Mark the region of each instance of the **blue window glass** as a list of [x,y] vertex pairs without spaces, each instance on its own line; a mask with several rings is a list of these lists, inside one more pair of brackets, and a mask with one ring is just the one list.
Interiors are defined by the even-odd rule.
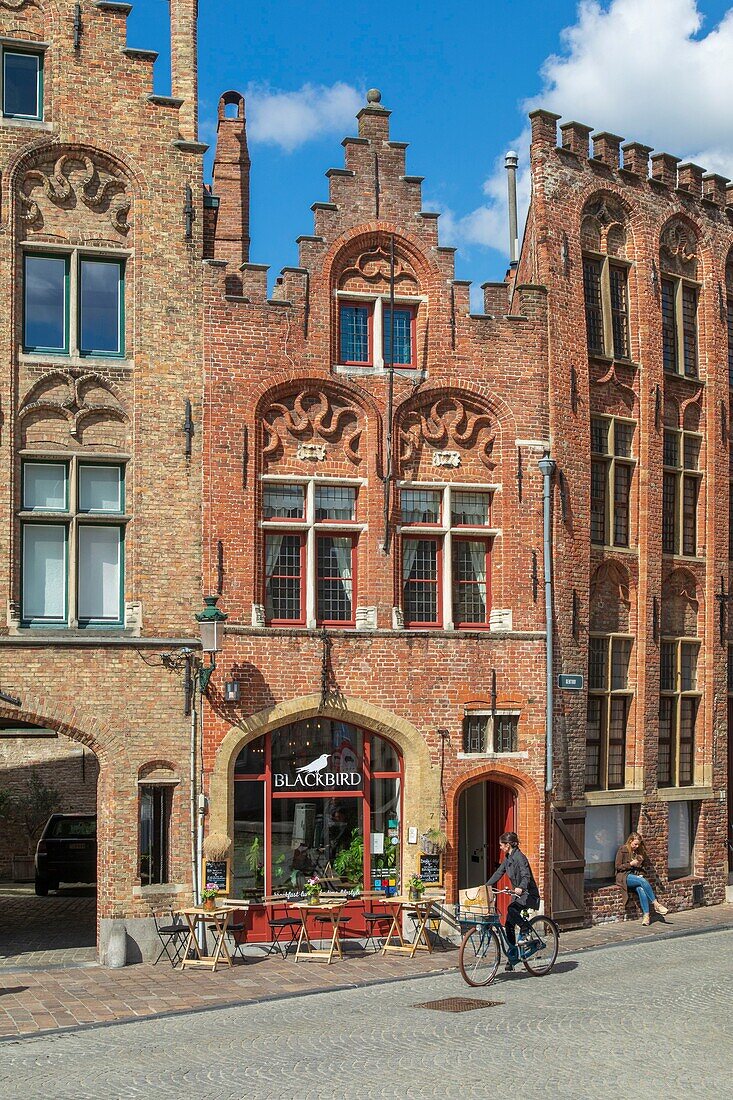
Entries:
[[342,304],[340,308],[340,362],[345,363],[370,363],[369,334],[369,323],[371,308],[366,305]]
[[122,265],[118,262],[80,259],[80,272],[79,349],[82,354],[118,355],[122,353]]
[[[412,365],[412,310],[395,308],[394,313],[394,365]],[[390,347],[391,333],[390,315],[392,310],[386,305],[383,312],[383,335],[384,361],[388,365],[391,361]]]
[[3,54],[3,98],[2,107],[4,115],[37,119],[41,117],[41,59],[39,55],[30,53],[16,53],[5,50]]
[[68,350],[67,313],[68,281],[68,257],[28,254],[24,258],[24,345],[27,350],[41,349],[62,352]]

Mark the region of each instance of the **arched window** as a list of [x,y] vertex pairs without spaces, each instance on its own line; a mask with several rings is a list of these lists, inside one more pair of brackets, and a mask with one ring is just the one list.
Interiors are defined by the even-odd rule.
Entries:
[[628,283],[629,264],[625,257],[626,245],[625,213],[620,205],[610,196],[604,196],[586,205],[581,224],[581,245],[583,252],[583,277],[588,351],[590,355],[623,359],[630,358]]
[[661,236],[660,247],[662,330],[662,344],[663,366],[665,371],[696,379],[699,373],[697,316],[700,285],[698,281],[698,246],[694,232],[686,223],[677,220],[667,225]]
[[385,738],[350,724],[322,717],[316,717],[287,724],[244,746],[234,764],[234,889],[236,897],[258,897],[276,892],[299,892],[307,879],[317,875],[327,889],[363,888],[396,892],[400,883],[402,760],[396,748]]

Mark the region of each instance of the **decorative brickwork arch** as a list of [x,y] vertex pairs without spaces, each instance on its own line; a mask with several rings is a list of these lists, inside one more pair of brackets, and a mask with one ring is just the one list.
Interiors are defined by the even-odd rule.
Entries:
[[628,214],[624,205],[614,193],[602,192],[586,200],[582,211],[580,230],[582,249],[605,254],[611,257],[627,258],[628,228]]
[[590,583],[589,628],[592,633],[628,633],[630,629],[630,613],[633,601],[630,590],[630,582],[628,570],[618,562],[608,561],[601,564],[592,576]]
[[678,213],[666,222],[660,231],[660,263],[662,271],[694,279],[698,277],[700,253],[700,230],[693,222]]
[[429,466],[428,455],[433,465],[440,465],[440,455],[449,452],[454,455],[451,464],[464,467],[464,471],[471,471],[473,481],[492,475],[501,459],[501,431],[499,421],[486,399],[469,391],[452,388],[436,388],[420,392],[404,403],[396,412],[399,464],[401,476],[416,477],[419,469],[425,477],[425,467]]
[[700,588],[693,574],[687,569],[677,568],[667,577],[662,586],[661,621],[661,634],[673,637],[694,637],[698,635],[699,625],[702,621],[702,604]]
[[[279,727],[295,721],[319,715],[355,725],[385,737],[396,745],[403,757],[405,784],[403,796],[403,819],[406,824],[417,825],[420,831],[439,825],[440,783],[438,770],[432,764],[428,748],[421,733],[407,720],[387,710],[351,696],[342,696],[322,706],[320,696],[315,694],[281,702],[242,720],[241,725],[230,728],[218,748],[209,780],[210,813],[207,832],[234,836],[234,766],[239,752],[246,744]],[[417,868],[418,854],[416,847],[404,844],[402,874],[408,875]]]

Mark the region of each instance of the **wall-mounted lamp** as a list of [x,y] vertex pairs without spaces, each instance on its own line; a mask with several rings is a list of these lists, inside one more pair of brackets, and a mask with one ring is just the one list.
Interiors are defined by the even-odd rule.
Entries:
[[227,703],[236,703],[240,701],[240,684],[238,680],[233,679],[225,682],[224,689],[224,698]]
[[212,673],[216,666],[216,654],[221,651],[223,638],[223,623],[227,620],[227,616],[216,607],[218,596],[208,596],[204,598],[205,604],[204,610],[195,616],[196,620],[200,625],[200,633],[202,652],[210,655],[210,663],[208,667],[202,667],[199,671],[200,689],[202,693],[206,691]]

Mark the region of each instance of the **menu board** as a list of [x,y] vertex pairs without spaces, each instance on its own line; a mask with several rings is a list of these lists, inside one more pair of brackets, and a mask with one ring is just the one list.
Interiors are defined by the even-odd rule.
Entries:
[[442,885],[443,872],[442,863],[442,853],[429,854],[420,854],[420,865],[419,874],[423,881],[427,885]]
[[227,858],[221,860],[205,860],[203,868],[203,877],[202,881],[204,886],[214,886],[221,893],[229,893],[229,874],[230,862]]

